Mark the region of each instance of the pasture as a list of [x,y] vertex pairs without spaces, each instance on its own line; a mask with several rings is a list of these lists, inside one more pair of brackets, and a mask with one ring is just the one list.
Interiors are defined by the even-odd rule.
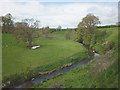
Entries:
[[[99,88],[103,87],[104,88],[114,88],[118,87],[118,54],[117,50],[118,48],[118,28],[116,27],[112,27],[114,28],[99,28],[96,30],[103,30],[107,32],[106,36],[105,41],[109,41],[107,42],[109,43],[103,46],[102,43],[97,44],[93,47],[102,55],[100,57],[96,58],[88,63],[87,65],[82,65],[84,66],[78,67],[78,68],[67,73],[54,78],[43,83],[37,86],[34,87],[37,88],[54,88],[58,87],[63,88]],[[110,50],[109,46],[111,42],[114,42],[115,44],[113,48],[111,49]],[[106,49],[107,47],[107,51]],[[105,51],[105,55],[104,53]]]
[[[31,67],[29,68],[34,69],[41,66],[42,67],[40,71],[38,72],[50,70],[60,66],[71,62],[70,60],[66,60],[66,62],[64,59],[68,57],[76,55],[76,57],[79,57],[79,59],[86,57],[85,54],[86,51],[84,47],[80,44],[71,40],[65,40],[64,36],[64,32],[59,32],[61,33],[56,32],[54,33],[53,34],[54,39],[44,38],[40,38],[36,39],[35,44],[37,45],[41,45],[41,47],[37,49],[33,50],[30,50],[27,48],[21,43],[16,42],[16,41],[13,35],[9,34],[2,34],[2,47],[3,45],[2,52],[2,60],[3,66],[2,64],[3,74],[3,80],[4,78],[4,77],[8,77],[12,75],[17,73],[18,74],[26,70],[27,67]],[[47,65],[53,65],[50,67],[44,67]],[[64,62],[62,61],[64,60]]]

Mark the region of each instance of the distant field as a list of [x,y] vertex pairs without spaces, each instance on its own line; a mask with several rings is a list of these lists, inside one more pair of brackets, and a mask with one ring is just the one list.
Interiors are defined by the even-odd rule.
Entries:
[[[59,62],[60,64],[60,60],[65,60],[63,59],[71,56],[77,53],[79,53],[79,57],[81,54],[81,57],[85,57],[85,48],[80,44],[76,42],[69,40],[70,41],[65,40],[64,36],[64,32],[59,32],[61,33],[53,33],[54,38],[52,39],[38,38],[35,42],[35,44],[40,45],[42,45],[43,46],[35,50],[30,50],[26,48],[23,44],[18,44],[15,40],[15,39],[12,35],[8,34],[2,34],[2,53],[2,65],[3,77],[8,76],[9,76],[16,73],[20,73],[25,70],[25,69],[31,65],[32,70],[33,69],[42,65],[44,70],[45,66],[44,68],[45,65],[51,65],[56,63],[56,68]],[[80,53],[84,53],[84,55],[82,54]],[[64,64],[66,63],[61,63]],[[49,70],[49,68],[47,69]]]
[[56,39],[63,40],[65,40],[65,32],[67,31],[56,31],[58,32],[54,32],[53,35]]

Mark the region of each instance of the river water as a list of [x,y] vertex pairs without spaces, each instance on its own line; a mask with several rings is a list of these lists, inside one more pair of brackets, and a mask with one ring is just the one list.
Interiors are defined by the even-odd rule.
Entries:
[[57,75],[66,73],[70,71],[71,70],[75,69],[80,66],[86,64],[91,60],[99,56],[99,54],[95,53],[94,52],[94,56],[91,57],[91,58],[80,61],[76,63],[69,67],[66,67],[58,71],[54,72],[50,74],[45,75],[40,77],[35,78],[34,80],[30,80],[25,82],[22,84],[12,87],[13,88],[30,88],[40,84],[44,81],[46,81],[53,78],[54,77],[58,76]]

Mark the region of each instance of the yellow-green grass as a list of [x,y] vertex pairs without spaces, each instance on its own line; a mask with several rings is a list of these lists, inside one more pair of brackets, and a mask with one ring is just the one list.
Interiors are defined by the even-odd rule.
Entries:
[[61,40],[65,40],[65,32],[67,31],[55,31],[57,32],[53,32],[53,37],[55,37],[57,39]]
[[[59,87],[59,85],[62,85],[61,89],[62,88],[93,88],[118,88],[118,76],[120,72],[118,72],[118,51],[117,53],[118,46],[117,48],[118,42],[118,28],[116,27],[112,27],[114,28],[100,28],[97,30],[105,30],[107,33],[105,40],[105,41],[109,41],[109,43],[105,45],[104,46],[100,43],[99,45],[95,45],[94,48],[103,55],[100,56],[100,57],[93,60],[86,65],[79,67],[78,68],[67,73],[50,80],[47,81],[35,87],[36,88],[53,88],[55,85]],[[110,64],[110,66],[105,68],[107,69],[100,72],[99,73],[95,71],[101,68],[98,64],[94,67],[97,61],[100,61],[101,67],[103,64],[104,68],[106,64],[106,66],[109,64]],[[110,41],[111,42],[115,42],[116,45],[113,47],[116,47],[110,50],[109,48],[106,54],[103,54],[104,48],[110,47],[109,46]],[[110,63],[112,59],[114,63],[111,64]],[[113,53],[109,53],[112,51],[114,51]]]
[[[98,73],[95,72],[93,67],[92,67],[94,64],[95,60],[97,60],[97,57],[96,59],[90,62],[86,65],[82,66],[70,71],[70,72],[64,74],[53,79],[51,79],[47,81],[42,83],[42,84],[35,86],[35,88],[54,88],[55,84],[57,88],[57,83],[59,88],[59,85],[61,85],[61,88],[118,88],[118,61],[115,57],[115,62],[106,70],[103,71]],[[105,58],[109,60],[109,57],[113,57],[110,55],[107,57]],[[103,59],[103,57],[100,57],[100,59]]]
[[107,32],[107,36],[109,36],[105,39],[110,41],[114,41],[118,42],[118,27],[112,27],[110,28],[98,28],[98,30],[102,30]]
[[[25,70],[25,69],[31,65],[32,70],[33,69],[37,67],[43,66],[43,70],[44,69],[44,65],[52,65],[54,63],[58,64],[60,60],[64,60],[63,59],[73,55],[73,54],[85,52],[85,48],[80,44],[76,42],[72,41],[63,40],[55,39],[56,38],[49,40],[51,39],[46,39],[38,38],[35,42],[36,45],[43,45],[39,48],[34,50],[30,50],[27,48],[22,44],[17,43],[13,35],[7,34],[3,34],[2,37],[2,46],[3,44],[2,53],[2,70],[3,78],[5,77],[9,77],[9,76],[14,74],[16,73],[20,73]],[[85,56],[86,55],[80,54],[81,55]]]
[[[94,44],[94,48],[97,49],[95,50],[102,54],[103,52],[109,49],[110,44],[114,43],[114,48],[116,48],[117,50],[118,46],[118,41],[119,43],[118,38],[118,27],[112,27],[108,28],[99,28],[96,30],[106,31],[107,35],[106,36],[105,41],[107,41],[109,42],[105,45],[103,45],[101,44],[105,42],[100,43],[98,42],[95,46]],[[101,37],[102,37],[102,36],[101,35]]]

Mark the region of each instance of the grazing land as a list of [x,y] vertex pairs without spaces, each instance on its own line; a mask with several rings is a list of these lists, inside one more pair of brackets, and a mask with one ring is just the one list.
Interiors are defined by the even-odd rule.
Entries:
[[[30,69],[34,69],[38,67],[42,67],[37,71],[41,72],[51,70],[55,68],[57,68],[65,64],[69,63],[73,62],[72,61],[68,59],[68,60],[65,58],[72,57],[72,56],[78,58],[79,60],[85,57],[86,57],[85,54],[86,50],[81,44],[71,40],[66,40],[64,36],[65,31],[58,32],[52,33],[53,37],[54,37],[53,39],[45,38],[38,38],[35,42],[36,45],[41,45],[41,47],[37,49],[33,50],[30,50],[27,48],[21,43],[17,43],[13,35],[11,34],[3,34],[2,37],[2,42],[3,40],[2,47],[3,45],[2,51],[3,55],[2,53],[3,73],[3,80],[5,79],[4,77],[9,77],[14,74],[19,74],[24,71],[25,72],[27,72],[27,68],[30,67]],[[47,65],[47,69],[46,67]]]
[[[108,42],[103,48],[102,42],[100,41],[101,43],[98,42],[94,47],[101,55],[100,57],[96,58],[88,63],[87,65],[82,65],[84,66],[78,67],[78,68],[67,73],[54,78],[54,79],[49,80],[35,87],[36,88],[80,88],[78,87],[85,88],[101,88],[99,87],[108,88],[117,88],[118,86],[118,74],[119,76],[118,69],[118,50],[117,52],[118,46],[118,29],[117,27],[114,27],[110,28],[99,28],[96,30],[103,30],[107,32],[106,36],[105,41],[109,41]],[[111,50],[110,46],[111,42],[114,42],[115,44]]]
[[[4,16],[1,16],[2,20],[1,22],[2,32],[2,88],[10,87],[14,88],[19,87],[24,88],[28,87],[41,88],[118,88],[118,77],[120,73],[118,69],[118,34],[119,22],[117,22],[117,25],[97,26],[101,23],[98,17],[91,13],[88,13],[79,23],[76,28],[70,28],[62,29],[61,25],[56,28],[48,28],[50,26],[40,27],[40,21],[33,18],[28,18],[24,19],[20,22],[14,22],[13,16],[9,13]],[[39,48],[32,49],[37,46]]]

